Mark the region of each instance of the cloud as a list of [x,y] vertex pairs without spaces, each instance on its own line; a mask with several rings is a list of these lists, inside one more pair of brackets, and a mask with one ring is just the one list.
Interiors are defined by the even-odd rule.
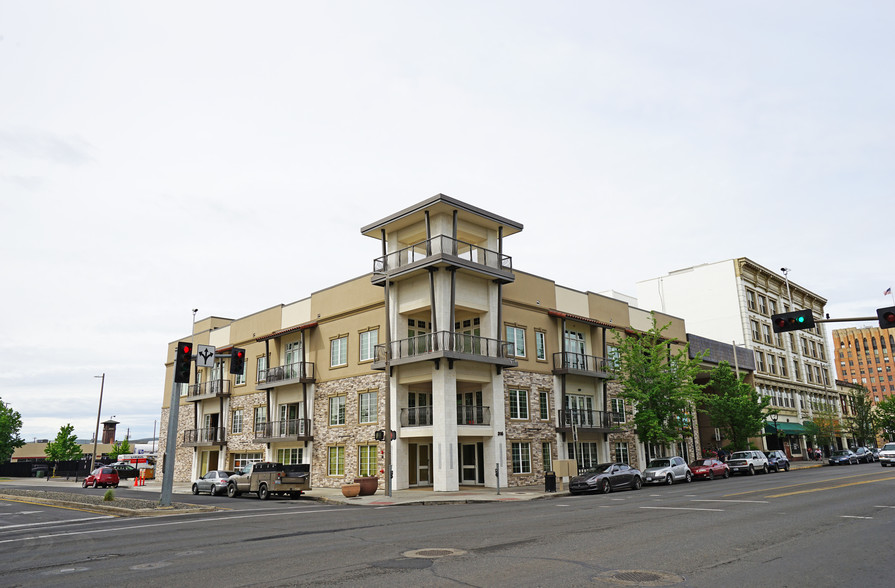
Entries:
[[90,153],[92,146],[79,137],[64,137],[50,132],[37,129],[21,127],[0,129],[0,161],[9,158],[36,160],[63,165],[80,166],[91,162],[95,160]]

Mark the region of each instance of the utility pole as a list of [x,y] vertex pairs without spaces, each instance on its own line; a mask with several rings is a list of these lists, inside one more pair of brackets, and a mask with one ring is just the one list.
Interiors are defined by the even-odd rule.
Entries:
[[101,390],[99,399],[99,403],[94,440],[94,445],[91,460],[90,470],[91,474],[95,467],[97,448],[100,419],[104,386],[104,378],[105,374],[104,373],[100,376],[94,376],[97,378],[102,378],[101,383]]

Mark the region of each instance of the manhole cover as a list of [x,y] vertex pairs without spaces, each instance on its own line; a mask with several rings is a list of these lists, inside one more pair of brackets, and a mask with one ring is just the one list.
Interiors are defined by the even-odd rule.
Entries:
[[672,574],[661,572],[642,570],[617,570],[601,574],[598,578],[602,580],[608,580],[622,585],[651,587],[654,586],[666,586],[680,583],[684,581],[682,577]]
[[403,553],[404,557],[419,558],[429,558],[431,559],[465,554],[466,552],[462,550],[449,548],[426,548],[422,549],[409,551]]

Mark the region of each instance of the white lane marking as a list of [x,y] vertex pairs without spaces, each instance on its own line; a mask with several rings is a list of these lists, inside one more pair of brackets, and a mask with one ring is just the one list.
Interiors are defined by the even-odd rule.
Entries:
[[681,507],[658,507],[646,506],[642,506],[638,508],[644,509],[667,510],[680,510],[699,511],[703,511],[724,512],[724,509],[699,508]]
[[150,523],[91,530],[65,532],[0,540],[0,544],[20,542],[68,536],[74,536],[127,531],[149,528],[189,524],[194,525],[198,523],[278,516],[302,515],[338,511],[343,510],[339,508],[329,508],[316,510],[267,513],[258,513],[242,515],[233,515],[216,518],[212,517],[183,519],[174,520],[158,523]]
[[840,518],[862,519],[868,520],[872,520],[873,518],[874,517],[859,516],[845,515],[841,515]]
[[112,515],[102,515],[100,516],[60,521],[49,521],[9,525],[0,525],[0,531],[17,528],[30,527],[34,527],[46,525],[57,525],[87,521],[102,519],[112,519],[119,518]]
[[895,508],[895,506],[888,506],[876,505],[875,508]]

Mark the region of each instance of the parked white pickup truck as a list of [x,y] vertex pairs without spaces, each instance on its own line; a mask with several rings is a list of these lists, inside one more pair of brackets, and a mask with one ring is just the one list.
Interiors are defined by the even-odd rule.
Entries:
[[281,495],[296,498],[305,492],[311,490],[310,481],[309,464],[295,464],[285,465],[281,463],[269,462],[258,462],[245,465],[229,478],[227,488],[228,497],[236,497],[243,493],[256,493],[259,499],[266,500],[272,495]]

